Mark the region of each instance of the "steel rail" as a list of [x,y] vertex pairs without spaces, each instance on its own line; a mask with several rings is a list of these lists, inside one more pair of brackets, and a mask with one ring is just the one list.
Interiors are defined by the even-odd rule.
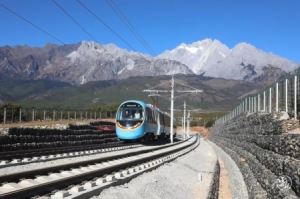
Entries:
[[[196,143],[198,139],[193,139],[195,141],[191,142],[182,141],[174,144],[170,144],[158,147],[138,151],[110,157],[89,161],[84,161],[85,168],[82,164],[83,162],[65,165],[58,170],[63,170],[65,176],[61,178],[60,173],[53,173],[48,176],[44,176],[45,178],[39,178],[43,181],[38,182],[33,179],[22,180],[19,184],[12,183],[8,183],[7,186],[12,186],[12,184],[16,185],[18,189],[3,193],[4,192],[0,193],[0,198],[25,198],[47,193],[60,188],[66,187],[69,185],[92,179],[98,176],[102,176],[106,174],[138,164],[169,154],[179,151],[192,145]],[[76,164],[78,169],[70,169],[75,167]],[[53,180],[51,180],[51,177],[58,178]],[[50,168],[47,170],[48,174],[51,170]],[[24,188],[22,185],[20,188],[20,184],[25,185]],[[4,184],[0,189],[3,190]],[[96,167],[100,165],[100,168]]]

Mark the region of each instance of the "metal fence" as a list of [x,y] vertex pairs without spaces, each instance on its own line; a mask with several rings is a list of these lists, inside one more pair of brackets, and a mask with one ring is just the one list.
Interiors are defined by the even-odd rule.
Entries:
[[30,109],[14,108],[8,108],[2,107],[4,108],[0,108],[0,123],[5,124],[16,123],[21,122],[44,121],[49,121],[72,120],[84,120],[97,119],[114,118],[115,116],[115,111],[95,111],[63,110]]
[[298,119],[299,114],[300,110],[300,74],[295,74],[281,79],[274,84],[266,88],[255,94],[246,96],[243,100],[241,100],[240,104],[236,107],[230,112],[217,120],[216,119],[216,124],[225,122],[237,116],[242,113],[248,112],[249,113],[261,112],[265,113],[284,112],[288,113],[291,118]]

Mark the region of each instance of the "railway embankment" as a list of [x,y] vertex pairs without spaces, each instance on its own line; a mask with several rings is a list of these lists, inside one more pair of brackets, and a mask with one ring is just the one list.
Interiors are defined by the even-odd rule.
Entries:
[[248,115],[244,114],[231,120],[224,124],[214,126],[210,131],[209,139],[225,151],[235,162],[242,174],[248,191],[249,198],[296,198],[300,196],[300,133],[296,130],[299,126],[299,121],[291,120],[282,115],[260,114],[254,114]]

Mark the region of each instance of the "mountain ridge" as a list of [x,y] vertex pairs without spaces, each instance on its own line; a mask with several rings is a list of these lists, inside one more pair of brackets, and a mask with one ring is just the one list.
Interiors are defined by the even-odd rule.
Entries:
[[244,42],[237,44],[234,48],[230,49],[224,44],[217,40],[205,39],[191,44],[182,43],[177,48],[167,51],[155,57],[149,55],[120,48],[114,44],[99,44],[93,41],[85,41],[75,44],[58,45],[54,44],[48,44],[43,47],[17,46],[8,46],[0,47],[0,76],[6,76],[15,79],[27,79],[32,80],[45,79],[66,82],[73,84],[84,84],[88,82],[93,81],[116,79],[124,79],[135,76],[151,76],[181,74],[192,74],[208,76],[220,78],[253,81],[264,81],[265,73],[266,69],[271,70],[279,76],[283,73],[289,72],[297,67],[298,65],[286,59],[263,51],[256,48],[256,47]]
[[[244,80],[252,80],[263,74],[264,68],[270,66],[281,69],[284,72],[290,72],[296,69],[299,65],[287,59],[274,54],[257,48],[249,43],[243,42],[237,44],[231,49],[221,42],[217,40],[206,39],[188,44],[182,43],[173,49],[165,51],[156,57],[180,61],[190,67],[190,68],[194,73],[199,74],[203,73],[204,75],[229,79]],[[249,65],[253,66],[251,69],[244,66]],[[252,71],[256,72],[250,75]]]

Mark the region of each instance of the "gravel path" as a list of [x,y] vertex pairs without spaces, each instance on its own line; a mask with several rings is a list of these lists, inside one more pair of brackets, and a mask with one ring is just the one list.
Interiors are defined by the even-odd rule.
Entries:
[[239,169],[235,163],[227,153],[226,153],[219,147],[215,144],[211,142],[209,142],[216,152],[218,157],[223,164],[224,162],[224,166],[226,170],[228,173],[230,184],[231,194],[233,199],[244,199],[248,198],[248,195],[247,188],[242,175]]
[[213,149],[207,142],[202,139],[200,145],[193,151],[181,157],[150,172],[142,174],[142,175],[135,178],[128,183],[117,187],[111,187],[105,190],[98,196],[93,197],[93,199],[102,199],[100,198],[111,199],[127,198],[134,199],[154,199],[158,198],[171,199],[179,199],[206,198],[212,178],[214,168],[217,158]]

